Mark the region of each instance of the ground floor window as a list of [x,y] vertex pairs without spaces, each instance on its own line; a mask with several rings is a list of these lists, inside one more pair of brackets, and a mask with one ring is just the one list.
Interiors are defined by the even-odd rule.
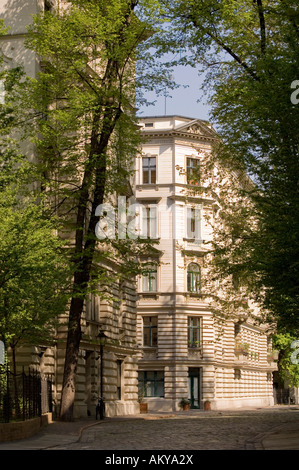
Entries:
[[195,409],[200,407],[200,379],[201,369],[199,368],[195,368],[191,367],[188,371],[188,398],[190,402],[191,408],[195,408]]
[[138,379],[139,385],[139,392],[143,394],[146,397],[164,397],[164,371],[139,371]]
[[117,360],[116,364],[117,366],[117,399],[120,400],[121,400],[122,396],[122,362],[121,360]]

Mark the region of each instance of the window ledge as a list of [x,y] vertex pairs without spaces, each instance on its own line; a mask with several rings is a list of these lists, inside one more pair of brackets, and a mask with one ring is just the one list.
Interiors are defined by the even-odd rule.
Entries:
[[139,292],[140,297],[142,297],[149,298],[149,297],[153,298],[157,298],[159,297],[159,293],[157,292]]
[[155,242],[160,242],[160,237],[154,237],[140,236],[141,241],[142,240],[145,240]]
[[[148,203],[154,202],[152,201],[159,202],[162,198],[162,197],[157,195],[153,196],[145,195],[138,195],[137,197],[136,195],[136,200],[139,201],[143,201],[143,203],[149,202]],[[148,186],[155,188],[156,185],[143,185],[147,187]]]
[[148,401],[162,399],[160,400],[164,400],[164,396],[156,396],[146,397],[145,395],[144,399],[146,399]]
[[[158,190],[158,184],[156,183],[142,183],[137,185],[136,184],[136,189],[142,190],[143,189],[153,189]],[[138,199],[140,198],[139,196]]]
[[191,357],[193,356],[197,358],[203,358],[203,352],[201,347],[197,347],[191,348],[193,347],[188,347],[188,356]]
[[193,297],[198,298],[202,298],[203,296],[202,292],[185,292],[185,296],[195,298]]

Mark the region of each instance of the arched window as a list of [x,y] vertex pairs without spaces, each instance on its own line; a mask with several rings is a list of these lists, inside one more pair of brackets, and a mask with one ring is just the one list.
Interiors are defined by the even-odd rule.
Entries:
[[190,263],[188,266],[187,271],[187,288],[189,292],[198,293],[200,292],[201,288],[201,277],[200,268],[198,264],[194,263]]

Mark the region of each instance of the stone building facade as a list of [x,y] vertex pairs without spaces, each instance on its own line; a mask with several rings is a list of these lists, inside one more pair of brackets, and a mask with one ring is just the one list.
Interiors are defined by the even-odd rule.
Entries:
[[[217,136],[209,124],[200,120],[174,116],[140,118],[140,126],[145,138],[142,155],[138,158],[136,176],[136,198],[142,208],[142,221],[144,234],[159,240],[157,259],[150,259],[138,281],[138,309],[139,383],[150,410],[178,410],[181,398],[188,398],[192,408],[203,408],[206,401],[215,409],[221,409],[248,406],[273,405],[272,371],[276,369],[276,363],[268,357],[269,341],[264,327],[247,318],[227,320],[224,325],[217,321],[204,297],[200,295],[201,277],[205,276],[202,260],[213,234],[208,219],[215,201],[210,198],[194,194],[190,197],[188,189],[197,183],[190,178],[195,168],[200,168],[201,157],[208,152]],[[196,219],[196,207],[199,211]]]
[[[136,160],[136,197],[143,209],[138,216],[143,229],[159,242],[156,256],[148,260],[142,276],[137,279],[138,297],[135,282],[128,281],[125,286],[115,285],[115,302],[110,303],[95,295],[87,300],[82,321],[83,332],[77,376],[76,400],[74,409],[75,417],[93,414],[102,388],[108,416],[139,413],[138,386],[152,410],[177,410],[179,402],[184,397],[189,398],[193,408],[202,408],[207,400],[217,409],[250,405],[269,405],[273,404],[272,372],[277,367],[267,359],[268,340],[263,328],[246,321],[241,324],[229,321],[223,326],[218,325],[207,304],[196,293],[201,273],[200,259],[204,250],[202,245],[194,244],[194,232],[196,228],[196,215],[185,196],[186,176],[176,168],[184,168],[192,172],[200,159],[200,152],[194,150],[194,142],[203,152],[208,152],[216,134],[205,122],[176,116],[140,119],[141,130],[147,138],[142,155]],[[32,52],[25,48],[26,28],[34,14],[53,7],[57,2],[50,0],[0,0],[0,16],[11,30],[0,40],[6,68],[22,64],[28,76],[35,77],[40,69],[39,61]],[[19,348],[17,358],[18,366],[32,367],[52,377],[54,402],[58,411],[61,390],[65,351],[66,331],[62,325],[54,344]],[[205,240],[212,236],[208,226],[201,217],[201,233]],[[249,351],[236,350],[236,340],[241,338],[242,343],[250,344]],[[203,213],[211,210],[212,200],[200,201]],[[102,331],[106,334],[102,358],[99,335]],[[26,143],[24,150],[30,156],[34,154],[34,148]],[[189,209],[190,227],[186,228],[186,215]]]
[[[136,284],[135,279],[124,281],[122,285],[115,285],[113,295],[115,301],[111,302],[102,299],[100,295],[91,295],[85,303],[85,311],[82,320],[82,337],[79,361],[77,370],[76,393],[74,408],[74,417],[91,415],[95,415],[97,401],[102,391],[105,402],[106,415],[131,414],[139,411],[138,398],[138,382],[136,338]],[[22,65],[27,75],[35,78],[40,70],[40,62],[33,52],[24,47],[27,32],[26,27],[32,20],[32,15],[67,4],[66,0],[0,0],[0,17],[4,20],[5,26],[10,27],[8,33],[0,39],[0,44],[4,59],[4,66],[10,68]],[[54,413],[58,414],[64,367],[66,339],[66,324],[62,318],[61,326],[57,332],[54,345],[24,346],[19,348],[17,352],[17,364],[20,369],[24,366],[25,370],[29,367],[51,377],[53,385]],[[22,148],[29,158],[35,158],[35,147],[26,141]],[[114,266],[107,266],[107,270],[118,270],[116,262]],[[106,336],[103,340],[98,336],[102,333]]]

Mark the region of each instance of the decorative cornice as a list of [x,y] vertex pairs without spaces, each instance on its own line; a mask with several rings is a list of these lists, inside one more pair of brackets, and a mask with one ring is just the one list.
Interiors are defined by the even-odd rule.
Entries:
[[[165,129],[145,128],[141,129],[141,132],[146,136],[153,138],[169,137],[174,138],[183,138],[189,140],[194,140],[206,142],[213,142],[219,139],[219,138],[214,130],[198,119],[190,119],[189,121],[181,124],[174,128]],[[152,119],[155,120],[155,118]]]
[[157,129],[153,130],[153,129],[148,130],[148,129],[144,130],[143,128],[142,133],[144,134],[148,137],[155,138],[155,137],[159,138],[163,137],[168,138],[170,137],[175,139],[176,138],[183,138],[189,140],[193,140],[205,142],[214,142],[218,140],[217,136],[206,135],[202,134],[191,133],[183,130],[181,131],[173,129],[166,130],[164,129],[161,130]]

